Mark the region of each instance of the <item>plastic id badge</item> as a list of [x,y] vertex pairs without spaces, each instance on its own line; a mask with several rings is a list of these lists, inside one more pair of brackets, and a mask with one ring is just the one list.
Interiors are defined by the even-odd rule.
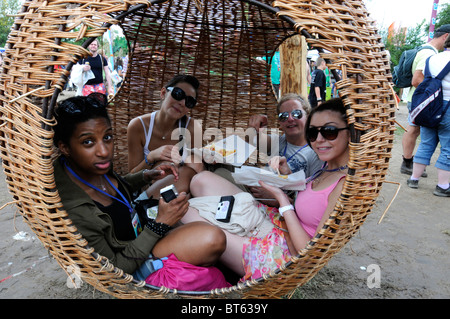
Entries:
[[133,210],[132,219],[132,224],[136,237],[142,232],[142,228],[137,212]]

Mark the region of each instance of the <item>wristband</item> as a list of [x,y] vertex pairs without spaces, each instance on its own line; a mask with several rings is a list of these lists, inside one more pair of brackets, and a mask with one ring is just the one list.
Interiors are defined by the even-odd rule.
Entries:
[[317,101],[322,101],[321,97],[320,99],[317,99]]
[[284,213],[289,210],[293,210],[294,212],[294,207],[291,205],[285,205],[287,206],[280,207],[278,210],[281,216],[283,216]]
[[148,223],[145,226],[151,230],[153,232],[158,235],[162,237],[168,232],[172,229],[172,227],[166,224],[157,222],[153,219],[149,219]]

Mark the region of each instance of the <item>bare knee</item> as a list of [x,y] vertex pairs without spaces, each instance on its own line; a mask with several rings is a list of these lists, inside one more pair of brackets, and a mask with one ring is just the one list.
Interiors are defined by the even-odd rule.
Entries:
[[208,182],[212,177],[213,172],[205,171],[204,171],[199,173],[192,177],[190,185],[190,189],[193,196],[199,196],[204,193],[204,189],[208,186]]
[[201,234],[202,240],[202,245],[204,245],[205,249],[209,251],[215,262],[221,255],[222,255],[226,248],[226,243],[227,241],[225,233],[218,227],[208,225],[207,230]]
[[418,138],[416,137],[420,136],[420,127],[418,126],[412,126],[408,125],[407,130],[403,135],[411,139]]
[[[196,248],[190,251],[199,259],[194,264],[205,266],[210,266],[215,264],[219,259],[225,251],[227,244],[227,239],[225,233],[218,227],[211,225],[206,222],[195,222],[196,228],[195,237],[194,240]],[[192,258],[194,256],[189,256]]]
[[169,255],[170,253],[174,253],[178,259],[195,265],[208,266],[212,265],[217,262],[220,257],[226,249],[226,237],[223,231],[219,228],[204,222],[194,222],[176,228],[157,243],[153,250],[153,254],[159,258]]

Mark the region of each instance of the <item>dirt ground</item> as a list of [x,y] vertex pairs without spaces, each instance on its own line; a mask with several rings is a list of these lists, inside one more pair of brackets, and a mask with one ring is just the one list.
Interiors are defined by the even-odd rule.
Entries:
[[[401,188],[399,193],[382,222],[378,224],[380,218],[396,191],[399,185],[385,183],[377,201],[377,205],[359,232],[342,251],[338,253],[318,275],[305,286],[297,290],[294,297],[312,299],[383,299],[387,298],[402,299],[429,298],[437,299],[450,297],[450,224],[449,211],[446,205],[450,204],[450,199],[437,197],[432,194],[437,180],[436,170],[433,165],[436,159],[436,153],[431,166],[427,170],[429,177],[421,180],[417,191],[406,187],[407,176],[399,173],[401,161],[401,140],[402,130],[399,128],[396,134],[396,140],[390,164],[390,171],[387,181],[401,183]],[[80,289],[68,288],[67,283],[67,275],[47,253],[39,241],[24,222],[13,206],[9,205],[0,210],[0,299],[37,298],[47,299],[96,298],[111,298],[85,284]],[[0,206],[11,201],[11,197],[6,187],[3,173],[0,173]],[[406,107],[402,105],[397,115],[397,119],[403,126],[406,122]]]

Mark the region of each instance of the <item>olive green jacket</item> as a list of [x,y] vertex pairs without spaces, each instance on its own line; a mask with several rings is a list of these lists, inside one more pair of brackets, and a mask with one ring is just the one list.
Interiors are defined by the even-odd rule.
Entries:
[[[54,163],[54,174],[56,186],[64,208],[68,214],[69,217],[82,235],[88,242],[89,246],[94,248],[95,252],[108,258],[111,263],[125,272],[131,274],[142,264],[149,255],[155,244],[161,237],[146,227],[145,226],[137,238],[131,241],[122,241],[116,238],[111,217],[107,214],[102,212],[88,195],[77,185],[76,185],[66,173],[58,158]],[[121,182],[127,191],[126,197],[130,200],[130,191],[138,190],[146,184],[143,177],[143,170],[137,173],[125,175],[122,180],[115,172],[114,174],[120,184]]]

